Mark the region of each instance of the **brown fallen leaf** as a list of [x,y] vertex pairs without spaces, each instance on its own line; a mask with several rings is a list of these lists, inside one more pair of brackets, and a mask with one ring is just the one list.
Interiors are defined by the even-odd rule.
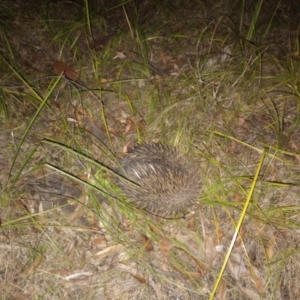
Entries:
[[55,74],[60,75],[63,73],[66,77],[67,78],[71,80],[76,80],[78,76],[78,73],[71,67],[65,63],[60,61],[55,61],[53,65],[53,70]]
[[235,202],[243,202],[244,201],[244,197],[239,193],[235,193],[233,196],[233,199],[231,199]]
[[264,290],[264,284],[262,279],[258,276],[254,274],[252,274],[252,277],[255,283],[256,289],[260,294],[262,294]]
[[119,58],[119,59],[123,59],[127,58],[126,54],[123,52],[116,51],[116,55],[117,54],[114,58],[114,59]]
[[154,250],[154,249],[153,245],[151,241],[146,235],[142,234],[142,242],[144,249],[148,252],[150,252]]
[[193,214],[191,214],[187,216],[187,228],[188,228],[193,231],[195,232],[196,230],[196,224],[195,215]]
[[[125,154],[129,153],[133,146],[133,141],[129,140],[124,146],[123,145],[122,152],[120,153]],[[151,231],[156,232],[154,227],[154,230]]]
[[125,136],[133,132],[134,126],[134,120],[133,122],[132,118],[127,118],[127,122],[126,127],[123,134]]
[[42,262],[44,258],[44,256],[41,252],[35,259],[32,264],[29,265],[23,272],[23,274],[27,275],[31,275],[37,268]]
[[218,288],[217,293],[216,295],[218,300],[224,300],[229,299],[226,297],[227,289],[227,285],[225,281],[223,280],[221,280]]
[[130,273],[130,275],[141,283],[147,283],[147,280],[143,277],[133,273]]
[[121,251],[125,248],[124,245],[120,244],[115,244],[117,245],[113,245],[106,248],[96,253],[96,256],[101,257],[103,260],[108,254],[113,253],[117,253]]
[[214,241],[213,237],[209,236],[206,236],[205,239],[205,252],[206,260],[208,264],[209,268],[210,267],[212,266],[214,261],[218,254],[216,247],[215,243],[214,245]]
[[265,249],[266,255],[269,260],[274,256],[276,244],[276,240],[274,235],[271,231],[268,235],[267,240],[265,243]]
[[96,237],[98,238],[93,238],[92,240],[92,244],[97,245],[95,246],[107,245],[107,241],[105,237]]
[[166,239],[162,238],[160,240],[160,249],[163,255],[168,256],[170,251],[171,246],[169,242]]

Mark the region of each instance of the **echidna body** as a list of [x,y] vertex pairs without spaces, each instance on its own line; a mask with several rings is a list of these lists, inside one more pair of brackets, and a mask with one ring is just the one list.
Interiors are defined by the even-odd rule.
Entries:
[[173,216],[184,212],[190,207],[197,202],[200,190],[200,179],[199,170],[191,160],[190,157],[182,153],[176,148],[167,146],[160,143],[146,143],[134,146],[131,152],[126,155],[121,161],[121,175],[127,179],[119,179],[119,186],[130,201],[149,212],[164,217]]

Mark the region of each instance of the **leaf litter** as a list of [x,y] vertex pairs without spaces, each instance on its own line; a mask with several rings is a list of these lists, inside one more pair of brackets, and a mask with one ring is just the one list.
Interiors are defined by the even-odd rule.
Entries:
[[[297,89],[297,61],[296,41],[300,10],[298,5],[268,1],[249,2],[242,6],[228,2],[176,1],[171,6],[153,1],[137,3],[113,1],[107,6],[91,1],[92,11],[79,2],[52,2],[47,5],[16,1],[10,6],[4,0],[1,6],[5,23],[1,33],[1,90],[4,96],[0,98],[10,118],[0,115],[4,130],[1,134],[1,230],[0,238],[3,299],[140,299],[206,299],[210,296],[252,181],[259,157],[265,147],[269,149],[258,184],[216,295],[217,299],[296,299],[299,294],[298,281],[299,258],[297,250],[299,225],[299,156],[299,99]],[[198,159],[203,171],[203,193],[199,199],[201,205],[184,219],[170,220],[157,219],[129,205],[113,185],[109,171],[101,165],[96,166],[83,158],[90,157],[107,166],[118,162],[128,144],[141,140],[164,141],[190,151]],[[21,147],[16,161],[12,162],[12,156],[38,104],[34,91],[44,96],[55,75],[64,76],[34,123]],[[40,142],[45,138],[57,141],[57,147]],[[59,144],[78,151],[76,155]],[[16,184],[11,181],[11,175],[17,176]],[[44,163],[52,164],[56,169],[49,169]],[[12,163],[12,174],[8,174]]]

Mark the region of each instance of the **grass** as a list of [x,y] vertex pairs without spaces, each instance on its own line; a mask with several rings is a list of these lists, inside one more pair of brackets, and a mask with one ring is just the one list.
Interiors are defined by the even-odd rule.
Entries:
[[[112,1],[103,7],[96,1],[77,2],[60,1],[47,4],[1,1],[0,96],[1,118],[1,188],[0,211],[1,299],[244,299],[297,299],[299,294],[298,282],[299,256],[297,245],[299,241],[299,93],[298,89],[299,65],[299,6],[277,1],[208,2],[192,1]],[[135,141],[150,141],[155,140],[176,146],[194,157],[202,173],[202,192],[194,212],[181,219],[167,219],[157,218],[129,204],[114,184],[114,168],[127,145]],[[65,62],[64,69],[53,70],[54,61]],[[73,81],[60,74],[64,70],[66,77],[76,74]]]

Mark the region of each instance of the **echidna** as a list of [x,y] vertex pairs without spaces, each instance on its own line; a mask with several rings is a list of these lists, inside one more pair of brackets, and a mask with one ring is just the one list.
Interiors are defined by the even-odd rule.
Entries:
[[120,178],[118,185],[124,193],[128,200],[147,211],[156,215],[164,217],[174,216],[184,212],[196,202],[200,191],[200,174],[199,170],[192,161],[189,156],[182,153],[176,148],[159,143],[143,143],[145,144],[135,145],[131,151],[121,160],[121,175],[127,179]]

